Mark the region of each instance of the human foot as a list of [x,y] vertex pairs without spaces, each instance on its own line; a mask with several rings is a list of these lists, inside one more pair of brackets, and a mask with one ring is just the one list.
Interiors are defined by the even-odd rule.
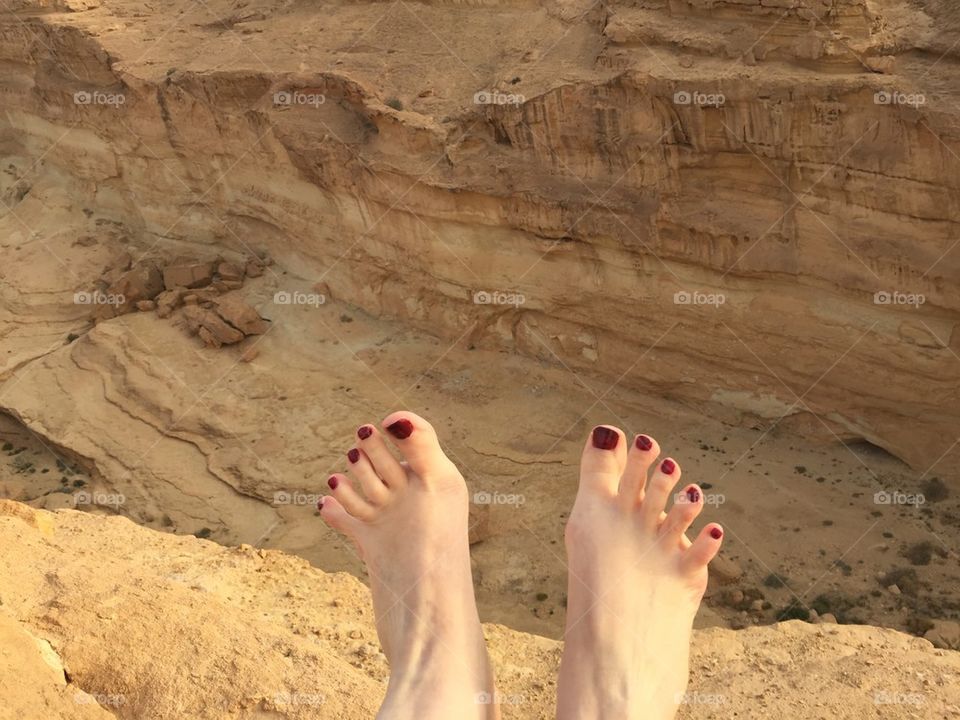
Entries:
[[[347,453],[350,475],[334,474],[328,481],[332,493],[321,501],[321,517],[331,526],[352,539],[369,571],[378,636],[391,669],[387,695],[378,717],[391,720],[446,718],[498,718],[496,706],[487,701],[494,697],[493,680],[475,603],[468,544],[468,491],[460,472],[441,450],[434,427],[412,412],[395,412],[382,421],[383,433],[370,424],[358,428],[356,446]],[[383,438],[389,437],[406,461],[398,462]],[[351,479],[358,481],[363,494],[358,493]]]
[[668,513],[663,510],[682,473],[678,464],[669,458],[662,461],[646,479],[660,452],[656,442],[642,434],[629,445],[620,429],[598,426],[592,433],[583,452],[579,490],[565,532],[569,566],[567,619],[558,690],[558,720],[634,720],[667,720],[674,717],[687,685],[690,635],[694,618],[707,585],[707,564],[719,550],[723,530],[716,524],[707,525],[691,544],[684,533],[703,508],[702,491],[695,485],[686,486]]

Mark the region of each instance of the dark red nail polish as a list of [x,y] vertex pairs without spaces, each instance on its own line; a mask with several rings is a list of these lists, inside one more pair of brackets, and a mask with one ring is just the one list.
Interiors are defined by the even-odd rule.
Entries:
[[385,429],[398,439],[405,439],[411,435],[414,429],[412,422],[406,419],[401,419],[386,427],[388,428]]
[[360,456],[359,449],[354,448],[349,450],[347,454],[348,459],[350,463],[355,463],[359,460]]
[[692,487],[687,489],[686,494],[689,502],[694,504],[700,501],[700,491],[696,488]]
[[317,509],[318,511],[322,511],[324,504],[324,500],[322,497],[317,503]]
[[648,451],[653,448],[653,443],[651,439],[647,436],[643,435],[639,435],[636,439],[635,443],[637,448],[643,451]]
[[722,538],[723,534],[722,529],[714,527],[710,530],[710,534],[713,539],[718,540]]
[[660,468],[662,472],[669,475],[673,474],[676,468],[676,464],[670,459],[665,459],[661,464]]
[[599,449],[612,450],[616,448],[619,441],[619,434],[613,430],[599,426],[593,429],[592,438],[593,446]]
[[358,436],[361,440],[369,438],[373,433],[373,429],[369,426],[365,425],[358,428],[357,433]]
[[339,483],[339,479],[335,476],[331,476],[328,480],[328,485],[331,490],[335,490]]

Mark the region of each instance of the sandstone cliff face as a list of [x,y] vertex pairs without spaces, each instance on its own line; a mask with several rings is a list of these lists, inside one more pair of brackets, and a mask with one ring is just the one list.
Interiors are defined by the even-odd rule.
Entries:
[[[72,511],[44,512],[10,501],[0,501],[0,546],[18,551],[0,553],[0,636],[4,641],[0,678],[6,708],[15,707],[28,718],[59,717],[81,720],[112,717],[134,720],[256,718],[355,720],[372,717],[385,690],[386,664],[378,649],[368,591],[350,575],[322,573],[298,558],[246,546],[227,548],[191,537],[177,537],[144,529],[123,518],[102,518]],[[896,632],[867,627],[814,625],[793,622],[739,632],[717,629],[694,632],[691,686],[679,716],[761,719],[891,717],[949,718],[960,710],[960,655]],[[485,629],[498,675],[504,719],[543,720],[553,717],[556,672],[561,648],[557,642],[488,624]]]
[[[512,350],[629,388],[677,400],[733,424],[788,428],[828,442],[866,439],[925,471],[956,474],[960,378],[958,199],[957,11],[940,2],[648,2],[599,7],[587,2],[469,6],[346,4],[317,9],[297,2],[214,2],[177,12],[128,0],[96,3],[24,3],[0,20],[0,57],[5,65],[0,145],[10,161],[3,182],[9,264],[3,271],[8,372],[50,350],[84,315],[56,300],[90,282],[109,254],[105,245],[85,249],[78,263],[73,240],[44,225],[44,209],[56,208],[124,247],[268,251],[290,275],[324,285],[330,296],[454,341]],[[32,271],[53,252],[67,270]]]

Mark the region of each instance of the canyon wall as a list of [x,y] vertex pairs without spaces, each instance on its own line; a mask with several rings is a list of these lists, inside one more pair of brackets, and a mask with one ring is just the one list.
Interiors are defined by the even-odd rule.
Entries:
[[[924,472],[956,476],[960,427],[960,248],[960,122],[956,12],[939,2],[645,2],[350,4],[315,7],[302,2],[214,2],[181,11],[122,1],[27,3],[0,18],[0,152],[26,160],[10,166],[5,203],[16,218],[40,172],[74,189],[61,202],[119,240],[169,252],[216,250],[269,253],[280,268],[335,298],[455,342],[518,351],[609,385],[667,397],[730,423],[805,433],[825,442],[867,440]],[[43,309],[48,328],[77,322],[77,309],[55,310],[56,298],[96,281],[68,262],[66,283],[39,292],[12,261],[3,274],[8,340]],[[5,253],[30,245],[37,216],[9,221]],[[56,345],[48,338],[0,359],[10,372]]]

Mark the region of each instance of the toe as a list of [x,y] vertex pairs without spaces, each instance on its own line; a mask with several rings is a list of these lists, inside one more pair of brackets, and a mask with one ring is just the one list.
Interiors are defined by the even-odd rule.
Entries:
[[627,459],[626,439],[622,431],[618,428],[606,425],[595,426],[586,442],[582,455],[580,480],[581,486],[613,494],[617,491],[618,483]]
[[688,571],[693,572],[700,570],[708,564],[717,554],[722,543],[723,533],[721,526],[715,523],[711,523],[703,528],[688,550],[684,554],[684,565]]
[[357,448],[353,448],[347,452],[347,458],[350,465],[350,477],[357,479],[365,497],[369,503],[375,506],[382,506],[389,500],[390,494],[387,487],[374,469],[372,464],[364,451]]
[[359,520],[349,514],[336,497],[329,495],[323,498],[318,505],[321,517],[329,526],[346,536],[356,543],[357,531],[361,524]]
[[435,430],[426,420],[411,412],[400,411],[388,415],[381,424],[403,456],[412,472],[428,485],[435,479],[457,471],[454,465],[446,456],[441,448]]
[[702,510],[703,506],[702,492],[698,486],[690,485],[674,496],[674,503],[660,527],[660,534],[667,542],[679,543],[684,534]]
[[329,476],[328,485],[333,496],[352,517],[358,520],[365,521],[373,517],[375,511],[372,505],[360,496],[351,485],[349,479],[344,475],[339,473]]
[[679,465],[670,457],[662,461],[652,475],[647,485],[642,507],[643,520],[649,527],[656,528],[660,526],[661,513],[663,512],[670,494],[680,478],[681,472]]
[[404,486],[406,482],[406,472],[387,446],[382,434],[373,424],[367,424],[359,427],[357,431],[357,442],[358,446],[366,456],[374,471],[387,486],[392,489],[398,489]]
[[645,435],[638,435],[628,451],[626,465],[620,480],[619,489],[619,497],[625,506],[632,507],[643,500],[646,482],[649,469],[659,455],[660,449],[655,440]]

